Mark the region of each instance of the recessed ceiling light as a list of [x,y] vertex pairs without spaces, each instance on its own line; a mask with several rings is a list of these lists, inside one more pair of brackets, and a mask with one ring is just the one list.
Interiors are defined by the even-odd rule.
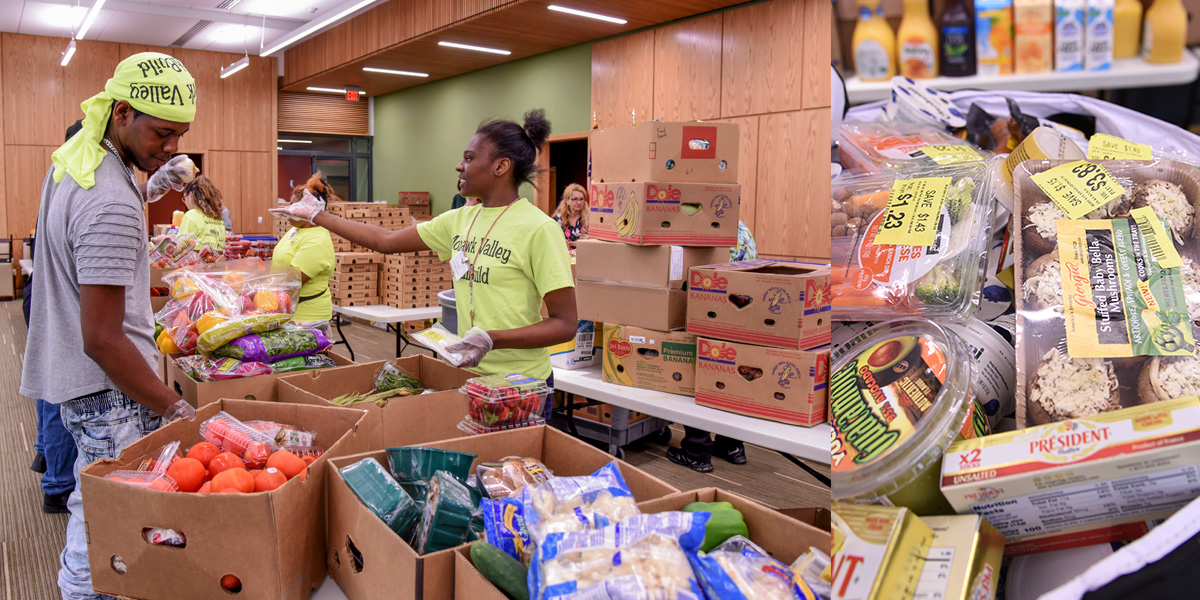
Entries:
[[400,75],[418,77],[427,77],[430,76],[426,73],[398,70],[368,67],[363,67],[363,71],[380,73]]
[[489,53],[504,55],[510,55],[511,51],[471,45],[442,41],[438,41],[438,45],[441,46],[457,48]]
[[309,144],[314,143],[310,140],[303,140],[281,139],[277,139],[277,143],[302,143]]
[[590,12],[553,5],[549,5],[548,8],[550,10],[578,16],[590,18],[618,24],[627,24],[626,20],[618,18]]
[[332,88],[316,87],[307,87],[306,89],[309,91],[330,93],[343,94],[345,93],[345,89]]

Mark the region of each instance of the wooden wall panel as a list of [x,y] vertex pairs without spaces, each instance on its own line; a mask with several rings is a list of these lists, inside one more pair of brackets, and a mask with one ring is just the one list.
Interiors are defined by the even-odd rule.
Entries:
[[358,135],[365,136],[370,134],[369,102],[348,102],[342,97],[329,94],[319,94],[280,92],[278,96],[278,131],[305,133],[322,133],[344,135]]
[[5,179],[5,196],[7,200],[3,226],[0,230],[0,236],[27,237],[35,224],[40,204],[41,191],[45,175],[51,164],[51,155],[58,146],[40,146],[8,145],[5,149],[5,172],[14,176]]
[[753,230],[757,211],[758,167],[758,160],[760,121],[760,117],[756,116],[719,119],[719,121],[735,123],[739,124],[739,150],[738,181],[742,188],[741,193],[740,220]]
[[[238,73],[224,80],[224,103],[225,123],[238,125],[223,127],[224,138],[223,149],[228,150],[255,151],[274,150],[276,135],[275,110],[274,106],[277,101],[276,74],[275,58],[250,57],[250,66]],[[226,61],[235,60],[241,57],[226,54]]]
[[62,79],[61,54],[67,43],[65,39],[4,33],[2,37],[4,52],[0,63],[5,74],[3,83],[5,134],[4,143],[9,144],[36,145],[61,144],[67,124],[62,122],[64,101]]
[[809,257],[830,257],[828,209],[829,180],[825,170],[825,161],[815,159],[824,156],[828,137],[829,119],[828,108],[765,115],[760,117],[758,167],[757,209],[753,231],[760,253]]
[[651,30],[594,44],[592,50],[592,78],[591,103],[600,127],[611,127],[631,123],[631,111],[636,110],[639,122],[651,121],[653,116],[654,64],[654,31]]
[[812,108],[829,107],[831,102],[831,81],[825,68],[830,62],[831,56],[826,54],[833,44],[832,37],[833,33],[832,8],[830,4],[821,0],[804,0],[802,23],[804,27],[803,42],[803,65],[801,71],[803,95],[802,99],[804,108]]
[[773,0],[723,13],[722,112],[723,116],[737,116],[803,109],[802,97],[804,40],[809,32],[802,22],[803,0]]
[[[197,114],[188,132],[181,140],[180,151],[201,153],[223,148],[224,131],[228,126],[224,113],[224,85],[220,75],[221,67],[231,63],[226,55],[212,52],[178,49],[163,49],[173,50],[172,54],[182,61],[196,82],[197,104]],[[234,75],[245,75],[246,71]]]
[[78,40],[77,50],[68,66],[64,68],[54,65],[61,71],[63,80],[63,113],[56,121],[59,130],[56,142],[60,143],[64,141],[67,127],[84,116],[80,106],[82,102],[103,91],[106,83],[115,71],[116,67],[123,58],[119,52],[119,46],[115,44],[85,40]]
[[[241,190],[241,201],[242,229],[236,229],[239,233],[256,234],[271,234],[273,230],[273,219],[267,211],[276,204],[276,178],[270,176],[273,172],[272,163],[277,169],[277,161],[274,153],[262,152],[240,152],[241,167],[244,171]],[[231,208],[231,219],[233,213]]]
[[[239,152],[221,151],[211,151],[204,155],[203,168],[207,177],[211,179],[222,192],[223,200],[229,208],[232,225],[235,232],[242,233],[246,232],[242,211],[245,202],[243,192],[243,176],[252,176],[243,164]],[[263,177],[268,176],[264,172]]]
[[722,16],[718,14],[654,29],[654,118],[666,121],[712,119],[720,117],[722,44]]

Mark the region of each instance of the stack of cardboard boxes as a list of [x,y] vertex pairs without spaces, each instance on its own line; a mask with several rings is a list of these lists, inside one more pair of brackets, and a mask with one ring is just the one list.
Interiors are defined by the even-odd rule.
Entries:
[[386,257],[384,277],[384,303],[395,308],[419,308],[438,306],[438,293],[451,288],[453,283],[448,263],[442,262],[432,250],[412,253],[390,255]]
[[590,239],[578,243],[576,253],[577,301],[580,318],[604,323],[601,342],[604,379],[608,382],[676,394],[695,395],[697,336],[685,331],[688,296],[685,285],[689,267],[729,261],[729,247],[737,243],[740,189],[737,179],[739,133],[737,124],[652,122],[641,125],[598,130],[591,132]]
[[427,220],[431,219],[431,214],[429,192],[399,192],[399,206],[408,209],[412,219]]
[[[370,202],[337,202],[329,204],[327,211],[331,214],[350,220],[376,225],[391,230],[396,230],[404,228],[413,222],[408,207]],[[331,234],[335,252],[369,252],[369,250],[335,234]]]
[[330,277],[329,284],[334,304],[343,307],[362,306],[380,304],[380,294],[381,266],[383,262],[383,255],[372,252],[336,252],[335,273]]

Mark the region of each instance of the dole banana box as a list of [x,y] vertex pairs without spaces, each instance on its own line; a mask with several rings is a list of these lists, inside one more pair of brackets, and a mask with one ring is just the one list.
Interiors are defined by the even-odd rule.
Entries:
[[738,184],[739,125],[734,123],[668,122],[656,122],[591,130],[589,134],[589,156],[590,178],[592,182],[642,182],[653,181],[691,183],[715,183]]
[[741,186],[734,183],[669,183],[656,180],[612,183],[599,182],[593,178],[589,197],[591,238],[640,245],[717,246],[734,246],[737,242]]
[[1005,555],[1032,554],[1136,538],[1150,530],[1148,521],[1165,518],[1200,495],[1200,398],[1194,397],[1137,406],[1082,419],[1071,420],[952,443],[944,455],[941,484],[942,493],[958,513],[975,513],[987,519],[1007,540]]
[[830,344],[830,269],[828,264],[790,262],[765,259],[743,261],[690,268],[686,330],[701,336],[787,349],[808,349]]
[[912,600],[917,591],[925,560],[934,539],[934,531],[907,508],[834,503],[832,507],[832,596],[841,600]]
[[827,418],[829,347],[807,350],[786,350],[700,337],[697,341],[696,404],[793,425],[812,426],[824,422]]
[[603,376],[605,382],[674,394],[693,396],[695,392],[696,348],[696,335],[684,332],[667,332],[620,325],[608,325],[603,328]]

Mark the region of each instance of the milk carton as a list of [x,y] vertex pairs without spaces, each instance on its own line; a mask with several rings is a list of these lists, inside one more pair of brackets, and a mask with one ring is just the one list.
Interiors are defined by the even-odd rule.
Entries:
[[1113,14],[1114,0],[1087,0],[1084,64],[1086,71],[1100,71],[1112,69],[1114,39],[1113,37],[1114,19]]
[[1086,5],[1085,0],[1055,0],[1055,70],[1060,72],[1083,71],[1083,62],[1085,11]]

